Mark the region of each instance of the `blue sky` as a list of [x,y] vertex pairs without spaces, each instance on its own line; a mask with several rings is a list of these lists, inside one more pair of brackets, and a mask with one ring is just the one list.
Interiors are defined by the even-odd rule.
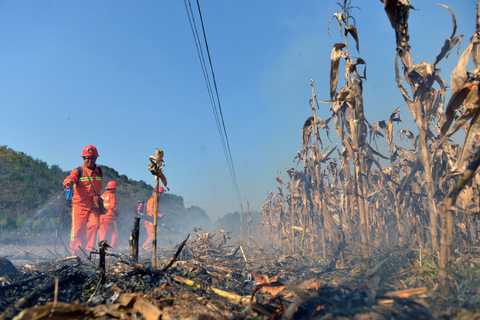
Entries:
[[[213,220],[227,213],[240,210],[218,133],[184,4],[181,0],[153,1],[32,0],[28,1],[0,1],[0,143],[69,171],[82,163],[81,152],[87,143],[97,146],[100,156],[97,163],[109,166],[133,179],[153,184],[154,178],[147,169],[149,155],[153,155],[157,147],[165,152],[165,174],[172,193],[183,196],[186,206],[201,206]],[[246,210],[245,195],[249,198],[251,210],[259,210],[269,191],[277,188],[275,177],[278,170],[287,181],[286,169],[294,166],[293,158],[301,148],[301,132],[304,121],[312,115],[309,105],[311,94],[309,78],[314,80],[318,100],[328,100],[330,54],[334,43],[342,42],[336,22],[332,21],[328,37],[327,22],[340,8],[336,2],[327,0],[259,1],[208,0],[200,2],[206,33],[241,198]],[[360,39],[360,54],[351,45],[350,54],[366,60],[367,80],[364,85],[365,114],[370,124],[386,118],[399,106],[403,123],[394,128],[417,130],[394,80],[395,38],[381,2],[377,0],[353,0],[352,4],[362,9],[353,11]],[[433,63],[445,40],[452,32],[452,22],[449,12],[432,0],[410,1],[419,11],[411,11],[409,23],[413,58]],[[441,2],[453,9],[457,18],[458,32],[465,35],[461,47],[463,52],[475,28],[476,0],[446,0]],[[448,82],[459,57],[455,50],[448,59],[440,62],[441,76]],[[324,119],[329,117],[329,105],[323,105],[316,115]],[[337,141],[331,127],[332,146]],[[331,144],[324,135],[324,144]]]

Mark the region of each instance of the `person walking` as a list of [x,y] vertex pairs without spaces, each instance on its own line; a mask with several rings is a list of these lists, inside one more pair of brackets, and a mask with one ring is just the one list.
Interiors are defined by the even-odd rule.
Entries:
[[65,189],[73,188],[72,207],[72,224],[70,236],[70,253],[73,255],[80,255],[79,247],[91,251],[96,247],[95,242],[96,237],[99,226],[99,219],[100,215],[104,210],[99,195],[101,190],[103,173],[101,169],[96,165],[96,160],[99,155],[95,146],[91,145],[87,145],[83,150],[81,157],[84,161],[83,165],[71,171],[70,175],[66,177],[63,183]]
[[105,209],[108,210],[106,214],[100,216],[99,235],[99,241],[107,240],[109,234],[111,234],[111,240],[110,245],[115,251],[117,247],[117,234],[118,236],[117,220],[116,218],[119,212],[117,205],[116,199],[117,181],[111,181],[107,183],[106,190],[101,196],[103,200]]
[[[152,239],[154,227],[153,224],[153,219],[152,222],[146,220],[144,221],[147,233],[147,239],[143,245],[142,248],[147,250],[151,248],[152,246]],[[155,190],[153,190],[152,195],[147,202],[146,209],[146,213],[147,215],[152,217],[152,220],[154,215]],[[159,194],[158,195],[158,202],[157,217],[164,217],[162,216],[164,215],[159,212],[160,204],[160,199],[163,194],[165,191],[163,187],[159,185],[158,190]],[[158,231],[157,229],[157,233],[158,235]]]

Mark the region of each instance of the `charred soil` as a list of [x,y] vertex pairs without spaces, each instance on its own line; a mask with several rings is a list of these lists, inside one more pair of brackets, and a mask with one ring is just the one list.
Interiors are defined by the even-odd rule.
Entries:
[[107,250],[105,261],[105,275],[100,267],[99,251],[84,257],[69,257],[65,252],[64,246],[58,238],[46,237],[41,245],[38,238],[0,237],[0,319],[281,319],[480,319],[478,267],[480,260],[475,258],[478,248],[469,248],[457,253],[455,264],[458,268],[452,277],[455,295],[443,296],[435,287],[437,272],[435,255],[427,251],[399,247],[382,251],[364,252],[357,248],[346,248],[343,262],[333,254],[325,261],[311,252],[284,253],[270,246],[260,246],[253,239],[230,240],[228,235],[205,232],[174,246],[159,248],[157,266],[152,268],[152,251],[140,252],[138,261],[134,261],[127,246],[119,251]]

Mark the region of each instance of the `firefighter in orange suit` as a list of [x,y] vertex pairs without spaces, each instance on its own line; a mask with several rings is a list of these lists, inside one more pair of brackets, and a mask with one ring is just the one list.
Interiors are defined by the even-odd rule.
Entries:
[[101,196],[104,202],[104,206],[107,211],[105,215],[100,215],[99,237],[99,241],[107,240],[108,235],[111,234],[111,241],[110,246],[115,250],[117,247],[117,240],[118,230],[117,225],[116,218],[119,212],[117,206],[116,197],[117,181],[109,181],[106,187],[106,190]]
[[91,145],[87,145],[83,150],[81,157],[84,159],[83,165],[71,171],[70,175],[66,177],[63,183],[65,190],[73,187],[72,208],[72,224],[70,236],[70,251],[72,255],[79,255],[81,253],[78,247],[92,251],[95,247],[95,241],[99,225],[99,220],[100,212],[95,209],[94,204],[95,200],[94,197],[99,197],[102,184],[103,171],[96,165],[96,160],[99,155],[95,146]]
[[[147,233],[147,239],[143,245],[142,247],[143,249],[147,249],[151,248],[152,244],[152,239],[154,227],[153,225],[153,221],[151,222],[146,220],[144,221]],[[154,195],[155,189],[153,192],[152,190],[152,195],[147,202],[146,207],[146,214],[149,216],[153,217],[154,215]],[[158,197],[158,202],[157,211],[159,210],[160,204],[160,199],[165,190],[162,186],[159,186],[158,189],[159,194]],[[163,213],[157,212],[157,217],[163,217]]]

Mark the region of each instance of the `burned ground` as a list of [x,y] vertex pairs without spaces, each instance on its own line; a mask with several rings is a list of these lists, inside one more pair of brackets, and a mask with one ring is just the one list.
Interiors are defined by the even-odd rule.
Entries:
[[69,258],[63,253],[64,247],[55,237],[47,238],[23,246],[18,238],[4,238],[0,250],[0,255],[14,263],[19,273],[10,273],[2,267],[0,302],[1,319],[262,319],[474,319],[480,317],[478,298],[478,266],[480,262],[475,259],[475,247],[458,253],[456,263],[458,270],[452,277],[458,288],[457,295],[442,296],[435,287],[437,274],[431,264],[435,262],[435,256],[426,251],[411,250],[407,247],[364,253],[354,247],[346,248],[343,269],[338,261],[323,261],[314,255],[303,252],[287,255],[270,246],[261,246],[252,239],[233,240],[224,234],[198,233],[196,239],[188,239],[174,262],[168,267],[178,250],[178,246],[162,247],[159,251],[157,268],[151,266],[151,251],[140,252],[138,263],[133,261],[127,247],[119,252],[107,251],[105,282],[100,283],[99,257],[94,253],[90,259],[86,257]]

